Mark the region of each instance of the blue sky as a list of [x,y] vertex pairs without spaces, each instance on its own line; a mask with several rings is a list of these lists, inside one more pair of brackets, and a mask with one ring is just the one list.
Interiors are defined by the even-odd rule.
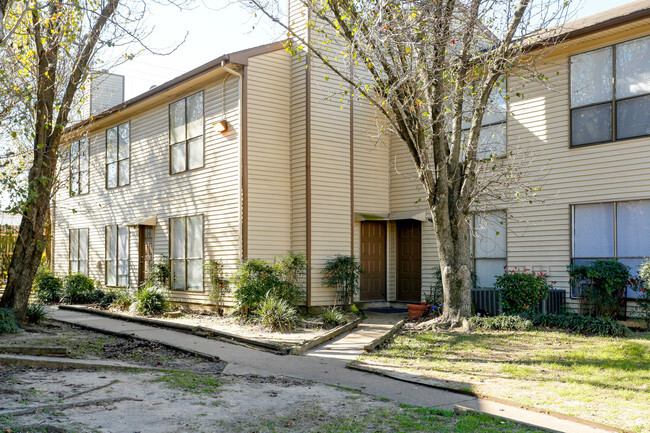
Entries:
[[[126,84],[125,95],[128,99],[148,90],[151,86],[160,84],[198,66],[224,54],[283,39],[284,32],[260,21],[236,4],[229,4],[230,0],[197,0],[193,9],[181,10],[172,6],[161,6],[151,2],[151,14],[147,22],[155,28],[146,43],[151,47],[164,50],[179,44],[187,34],[185,42],[172,54],[167,56],[158,56],[147,54],[140,55],[134,60],[120,66],[111,71],[126,76]],[[576,18],[586,16],[632,2],[628,0],[579,0],[574,2],[572,9],[577,10]]]

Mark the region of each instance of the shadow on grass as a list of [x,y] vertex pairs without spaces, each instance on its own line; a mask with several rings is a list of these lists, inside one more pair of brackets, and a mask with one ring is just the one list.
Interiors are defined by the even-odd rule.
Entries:
[[[419,366],[426,368],[427,363],[437,364],[426,369],[451,374],[469,374],[473,376],[542,382],[559,382],[588,385],[605,390],[634,391],[646,391],[642,388],[650,379],[650,334],[640,334],[640,338],[621,339],[580,336],[553,331],[541,331],[536,333],[516,332],[497,332],[468,334],[446,333],[435,333],[404,335],[399,338],[388,348],[378,354],[382,362],[394,360],[396,365],[401,360],[408,362],[417,357]],[[486,366],[482,372],[480,364]]]

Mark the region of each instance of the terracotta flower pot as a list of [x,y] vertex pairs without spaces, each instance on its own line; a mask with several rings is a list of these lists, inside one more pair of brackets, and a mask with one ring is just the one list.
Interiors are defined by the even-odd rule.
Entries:
[[428,310],[429,306],[425,304],[407,304],[407,306],[409,317],[410,320],[414,320],[419,318],[423,316]]

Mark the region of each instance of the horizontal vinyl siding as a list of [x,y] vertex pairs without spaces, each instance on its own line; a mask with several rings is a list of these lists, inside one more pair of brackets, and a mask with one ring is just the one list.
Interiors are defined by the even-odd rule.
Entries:
[[351,162],[350,145],[350,115],[349,96],[341,102],[341,93],[346,86],[343,81],[334,77],[316,61],[311,69],[311,229],[312,304],[316,306],[334,303],[335,294],[333,289],[322,287],[321,282],[323,276],[321,272],[327,260],[337,254],[351,254],[351,205],[350,196],[351,190],[350,167]]
[[[223,259],[228,272],[233,272],[239,257],[239,142],[238,85],[237,78],[229,77],[226,82],[226,113],[222,108],[222,75],[204,89],[204,167],[185,173],[169,175],[169,156],[168,105],[159,106],[130,119],[131,142],[131,185],[109,190],[105,189],[105,129],[91,136],[90,194],[70,198],[67,188],[63,188],[57,193],[56,222],[56,272],[67,273],[68,229],[90,227],[90,245],[89,256],[90,276],[104,283],[104,273],[96,264],[104,260],[104,226],[114,224],[123,225],[135,219],[155,215],[157,219],[154,235],[154,250],[156,261],[163,255],[169,257],[169,218],[200,214],[204,215],[204,259]],[[131,229],[130,281],[133,286],[137,283],[137,229]],[[208,293],[208,284],[203,292],[174,292],[174,301],[204,302]],[[223,135],[215,131],[212,125],[225,117],[228,121],[229,131]],[[62,172],[67,175],[67,164]],[[197,91],[192,89],[186,96]]]
[[261,258],[271,262],[274,257],[286,254],[292,248],[291,241],[291,163],[290,140],[290,55],[283,50],[251,58],[248,67],[247,97],[248,131],[248,258]]

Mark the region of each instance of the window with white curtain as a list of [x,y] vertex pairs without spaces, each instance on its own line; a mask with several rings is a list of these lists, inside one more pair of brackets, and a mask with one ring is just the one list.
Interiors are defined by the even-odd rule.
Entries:
[[[506,80],[499,80],[492,89],[482,121],[481,131],[479,136],[476,159],[481,160],[506,156],[506,120],[507,108],[506,91],[507,86]],[[463,132],[463,139],[466,144],[467,138],[471,124],[472,111],[473,107],[468,103],[464,109],[464,113],[462,126]]]
[[78,229],[69,229],[69,274],[80,272],[88,276],[88,268],[89,232],[88,228],[82,228]]
[[73,196],[83,194],[87,194],[89,191],[89,145],[87,137],[71,143],[70,148],[70,195]]
[[170,151],[170,172],[174,174],[202,167],[204,164],[204,144],[203,137],[204,133],[203,108],[203,92],[201,91],[173,103],[169,105]]
[[203,215],[185,217],[171,218],[170,222],[171,228],[171,289],[178,290],[203,291]]
[[129,231],[128,227],[121,227],[116,225],[106,226],[105,233],[105,284],[108,286],[127,286],[129,283]]
[[[572,205],[572,263],[580,265],[589,263],[595,260],[610,259],[616,259],[630,267],[630,273],[635,277],[638,273],[638,268],[645,258],[650,256],[650,200]],[[637,292],[628,287],[627,298],[634,298],[638,296]],[[577,288],[572,288],[571,297],[579,297]]]
[[570,74],[571,146],[608,142],[629,138],[650,135],[650,57],[650,35],[640,38],[576,55],[570,57]]
[[107,129],[106,134],[106,188],[113,188],[130,184],[130,123],[127,122],[120,125]]
[[472,227],[471,248],[473,260],[473,268],[477,278],[476,286],[482,288],[488,288],[492,287],[496,281],[496,277],[504,273],[504,269],[507,264],[506,239],[506,212],[500,210],[474,214],[472,218]]

